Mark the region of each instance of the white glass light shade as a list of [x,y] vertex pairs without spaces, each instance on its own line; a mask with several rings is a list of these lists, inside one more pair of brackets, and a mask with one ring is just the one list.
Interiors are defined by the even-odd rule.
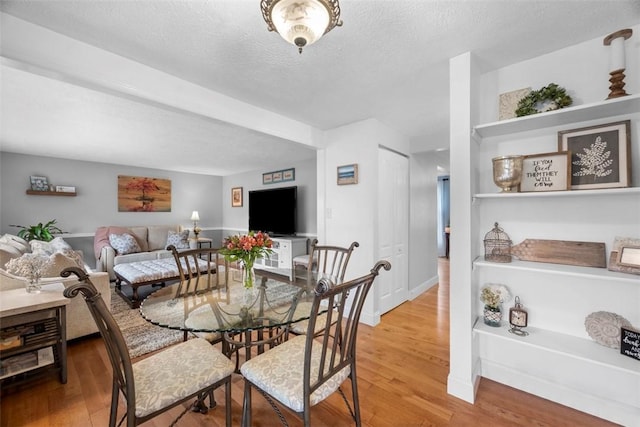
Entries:
[[200,220],[198,211],[193,211],[190,220],[193,221],[198,221]]
[[300,48],[309,46],[322,37],[329,25],[330,21],[330,14],[328,9],[320,1],[314,0],[281,0],[273,6],[271,13],[271,19],[278,33],[288,42],[295,45]]

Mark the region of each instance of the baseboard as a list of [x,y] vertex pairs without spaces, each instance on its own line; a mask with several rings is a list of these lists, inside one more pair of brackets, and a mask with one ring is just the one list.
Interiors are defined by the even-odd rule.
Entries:
[[439,278],[437,275],[433,277],[422,283],[417,287],[409,290],[408,300],[412,300],[417,297],[439,283]]
[[629,427],[640,427],[640,408],[607,399],[587,393],[575,388],[571,388],[559,383],[546,380],[487,360],[482,360],[482,376],[492,380],[524,391],[603,419]]
[[469,403],[473,404],[475,400],[476,393],[479,385],[480,377],[475,375],[475,379],[471,381],[464,381],[459,378],[452,376],[450,372],[447,379],[447,393],[451,395],[461,399]]

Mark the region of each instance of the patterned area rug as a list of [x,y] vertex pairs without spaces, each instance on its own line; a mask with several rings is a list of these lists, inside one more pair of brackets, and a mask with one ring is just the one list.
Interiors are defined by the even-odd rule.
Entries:
[[114,290],[112,285],[111,311],[122,332],[128,347],[131,358],[135,358],[168,346],[183,340],[183,332],[171,330],[154,325],[146,321],[140,314],[139,309],[131,309],[123,299]]

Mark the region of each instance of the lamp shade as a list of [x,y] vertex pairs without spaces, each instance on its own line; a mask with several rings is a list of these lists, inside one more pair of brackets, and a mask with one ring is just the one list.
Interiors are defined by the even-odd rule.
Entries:
[[288,42],[298,47],[300,54],[303,47],[311,45],[336,26],[341,26],[339,0],[261,0],[261,11],[270,31],[276,31]]
[[200,220],[198,211],[193,211],[190,220],[193,221],[198,221]]
[[328,9],[319,1],[313,0],[282,0],[274,5],[271,14],[272,21],[278,33],[288,42],[295,45],[300,48],[311,45],[321,37],[326,31],[330,21],[330,17]]

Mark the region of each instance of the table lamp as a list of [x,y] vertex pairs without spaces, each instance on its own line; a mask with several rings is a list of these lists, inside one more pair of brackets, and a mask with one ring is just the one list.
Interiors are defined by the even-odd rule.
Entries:
[[197,225],[198,221],[200,220],[198,211],[193,211],[190,220],[193,221],[194,227],[193,225],[193,230],[195,237],[196,241],[198,239],[198,235],[200,231],[200,229]]

